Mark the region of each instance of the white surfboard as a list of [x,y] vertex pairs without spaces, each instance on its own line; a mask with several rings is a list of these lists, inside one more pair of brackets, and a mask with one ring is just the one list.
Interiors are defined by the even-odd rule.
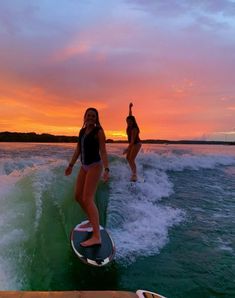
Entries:
[[139,298],[166,298],[166,297],[156,293],[144,290],[137,290],[136,293],[138,297]]
[[84,247],[79,244],[84,241],[85,241],[91,237],[92,232],[92,228],[81,228],[80,226],[88,221],[84,221],[77,225],[71,232],[71,245],[75,253],[81,261],[87,264],[100,267],[106,265],[112,261],[114,257],[115,253],[115,247],[114,243],[112,239],[108,233],[107,230],[100,226],[101,240],[101,245],[96,245],[88,247]]

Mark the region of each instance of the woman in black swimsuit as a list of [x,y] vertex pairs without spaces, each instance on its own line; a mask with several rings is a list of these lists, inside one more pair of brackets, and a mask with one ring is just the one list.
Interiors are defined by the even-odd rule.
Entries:
[[129,105],[129,115],[126,119],[127,125],[126,133],[127,133],[129,145],[127,149],[124,150],[123,154],[126,154],[126,157],[129,164],[132,172],[131,181],[135,182],[136,180],[137,182],[137,170],[135,162],[135,159],[141,147],[141,141],[139,137],[139,135],[140,131],[135,118],[132,114],[132,108],[133,104],[131,102]]
[[88,227],[93,227],[93,233],[91,238],[81,243],[81,245],[85,247],[100,244],[101,242],[99,223],[99,213],[94,201],[94,197],[101,174],[104,166],[103,178],[106,182],[109,178],[109,174],[108,161],[105,143],[105,135],[99,121],[98,111],[93,108],[88,108],[85,113],[84,118],[84,123],[82,128],[80,131],[77,146],[69,164],[65,171],[66,176],[71,174],[74,165],[79,156],[81,157],[81,162],[82,164],[76,182],[75,197],[87,215],[89,221],[81,227],[85,228]]

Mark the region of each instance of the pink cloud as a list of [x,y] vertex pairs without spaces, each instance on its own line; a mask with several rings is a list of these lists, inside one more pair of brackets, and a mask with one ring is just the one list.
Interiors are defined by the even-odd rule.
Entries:
[[[48,2],[34,6],[25,4],[14,7],[10,4],[0,4],[0,15],[7,12],[6,18],[1,20],[4,24],[4,29],[0,32],[1,44],[0,59],[1,63],[0,74],[1,82],[0,89],[4,108],[8,104],[11,110],[7,115],[8,119],[13,119],[17,111],[23,119],[44,127],[66,126],[73,127],[72,122],[76,119],[81,122],[83,111],[87,106],[94,105],[99,108],[106,128],[111,131],[125,131],[125,120],[129,99],[135,102],[135,110],[141,125],[143,135],[167,137],[197,135],[203,131],[224,130],[232,126],[234,115],[234,105],[235,49],[233,25],[227,17],[229,8],[233,7],[229,1],[215,2],[208,1],[178,2],[171,6],[165,1],[146,1],[111,2],[104,7],[105,11],[101,10],[99,6],[92,7],[84,3],[84,10],[76,10],[76,1],[72,2],[62,1],[63,6],[53,9]],[[219,19],[217,13],[221,13],[224,17]],[[183,131],[186,124],[188,131]],[[4,118],[1,123],[7,123]],[[9,128],[14,124],[9,122]]]

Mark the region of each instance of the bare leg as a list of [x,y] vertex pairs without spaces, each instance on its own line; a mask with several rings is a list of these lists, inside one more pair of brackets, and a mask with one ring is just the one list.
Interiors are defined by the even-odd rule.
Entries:
[[131,169],[132,173],[131,181],[136,181],[137,179],[137,170],[135,160],[137,155],[140,150],[141,146],[141,144],[137,144],[133,146],[130,152],[127,156],[127,159]]
[[75,198],[78,203],[79,203],[82,208],[84,212],[86,212],[84,203],[83,202],[83,194],[84,186],[87,172],[81,167],[79,172],[77,178],[75,189]]
[[[83,192],[86,176],[87,172],[81,167],[79,172],[77,178],[75,189],[75,198],[77,202],[78,202],[85,213],[87,213],[86,209],[84,208],[86,207],[83,201]],[[81,225],[80,228],[87,228],[92,227],[90,222],[88,220],[88,222]]]
[[102,166],[101,164],[97,164],[90,168],[87,173],[83,192],[83,203],[89,220],[93,228],[93,233],[91,238],[86,241],[82,242],[81,245],[86,247],[101,243],[100,233],[99,222],[99,215],[98,210],[95,204],[94,199],[95,194],[102,170]]

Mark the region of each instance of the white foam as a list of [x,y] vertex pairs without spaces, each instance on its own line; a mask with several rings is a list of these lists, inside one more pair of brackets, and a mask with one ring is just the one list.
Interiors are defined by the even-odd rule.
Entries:
[[20,261],[20,264],[24,258],[25,260],[24,251],[19,251],[19,248],[23,242],[27,240],[27,235],[26,237],[25,231],[20,228],[14,228],[4,233],[1,230],[0,249],[0,290],[13,290],[20,289],[22,285],[24,273],[20,271],[22,268],[18,265]]
[[112,146],[112,153],[116,156],[111,166],[112,179],[110,185],[110,193],[107,224],[110,229],[117,247],[117,258],[121,259],[125,259],[125,263],[128,261],[133,261],[139,256],[156,254],[167,243],[170,228],[184,220],[185,214],[182,210],[162,206],[161,201],[165,198],[170,196],[174,191],[174,186],[168,178],[169,171],[177,171],[192,170],[197,171],[201,169],[213,169],[219,166],[235,165],[235,156],[217,153],[213,154],[203,151],[205,147],[194,153],[192,148],[183,150],[179,147],[174,149],[169,147],[160,148],[155,146],[152,151],[150,146],[143,146],[141,152],[137,157],[137,162],[138,174],[141,178],[142,183],[130,183],[130,170],[124,158],[116,155],[121,146]]
[[29,235],[26,233],[33,232],[32,228],[24,229],[27,222],[33,217],[31,213],[34,209],[28,209],[33,200],[29,201],[21,200],[22,192],[27,193],[27,189],[21,189],[22,186],[29,188],[30,192],[28,195],[34,197],[36,208],[35,219],[32,223],[37,228],[42,213],[43,197],[45,191],[47,191],[55,176],[54,169],[61,166],[65,167],[66,161],[48,158],[34,157],[26,158],[5,158],[0,160],[0,184],[1,182],[0,197],[1,204],[0,213],[0,290],[18,290],[22,288],[24,276],[22,267],[22,263],[25,258],[23,247],[26,240],[27,243]]
[[25,241],[26,238],[25,235],[24,231],[21,229],[17,229],[15,228],[6,234],[1,237],[0,241],[0,245],[1,249],[2,249],[7,246],[9,247],[15,245],[16,243],[17,245],[19,241]]
[[21,288],[21,285],[16,274],[17,270],[13,264],[13,262],[11,262],[3,257],[0,257],[0,290],[2,291],[13,290]]
[[45,158],[41,157],[37,157],[19,158],[12,158],[8,158],[0,159],[0,182],[1,186],[0,193],[0,199],[2,198],[15,187],[16,183],[26,176],[30,176],[34,173],[38,171],[43,170],[46,168],[51,169],[67,164],[64,160],[59,160],[46,157]]
[[159,207],[149,203],[142,202],[137,204],[135,203],[129,204],[127,210],[125,211],[127,218],[126,222],[123,223],[120,228],[112,228],[112,236],[114,237],[117,250],[117,257],[123,259],[128,260],[128,262],[133,261],[139,256],[147,256],[159,253],[160,249],[168,242],[168,238],[169,228],[178,223],[182,220],[182,212],[169,208]]
[[217,155],[213,155],[209,156],[207,155],[198,155],[188,154],[176,155],[171,152],[162,154],[154,153],[144,154],[140,154],[139,158],[140,162],[148,166],[156,168],[163,171],[182,171],[186,169],[194,170],[205,169],[212,169],[220,165],[226,166],[235,164],[235,158],[231,156]]
[[35,217],[34,228],[37,230],[40,220],[42,214],[43,204],[43,199],[44,193],[52,182],[54,177],[53,172],[47,167],[49,166],[42,166],[39,168],[41,169],[36,171],[32,179],[33,179],[33,194],[35,201],[36,209],[35,207],[36,212]]
[[[0,197],[1,199],[9,192],[14,189],[16,183],[24,177],[29,175],[43,164],[43,159],[41,158],[27,158],[29,159],[21,158],[5,158],[0,160],[0,182],[1,186],[0,193]],[[48,161],[44,161],[45,164]]]
[[110,196],[109,200],[107,226],[110,230],[116,246],[117,257],[120,261],[125,260],[125,263],[133,262],[138,256],[144,256],[159,253],[160,249],[167,243],[169,230],[172,226],[180,222],[183,218],[184,213],[179,210],[159,205],[159,201],[164,197],[167,197],[173,193],[173,186],[165,172],[160,171],[152,168],[144,170],[140,162],[138,162],[138,171],[145,180],[145,182],[139,183],[129,183],[130,175],[129,169],[126,164],[116,160],[112,165],[112,170],[113,176],[110,185]]
[[[184,211],[161,205],[163,199],[174,193],[174,186],[169,179],[167,171],[182,171],[186,169],[194,170],[211,169],[221,165],[235,165],[235,157],[219,154],[209,155],[173,152],[170,147],[167,151],[165,149],[144,151],[137,156],[137,163],[141,179],[144,183],[131,184],[129,167],[121,154],[122,146],[118,145],[115,153],[115,157],[110,166],[111,170],[110,193],[108,211],[107,226],[110,230],[117,247],[117,259],[125,263],[134,261],[137,257],[159,253],[169,240],[169,231],[184,219]],[[23,157],[18,152],[18,157],[14,157],[14,149],[10,158],[6,157],[0,159],[0,199],[1,203],[0,214],[0,290],[21,289],[22,283],[20,268],[15,268],[16,260],[7,256],[10,247],[20,247],[23,241],[28,241],[26,231],[21,227],[22,215],[25,211],[24,203],[12,201],[8,198],[16,197],[20,190],[16,184],[26,177],[31,180],[36,209],[34,226],[37,230],[43,210],[44,193],[49,190],[54,181],[55,176],[54,169],[61,166],[65,167],[67,163],[65,159],[49,154],[53,152],[53,147],[51,152],[47,152],[47,156],[37,156],[25,151]],[[221,249],[230,249],[231,245],[227,243],[221,243]],[[121,158],[116,157],[120,152]],[[12,233],[7,234],[10,229]]]
[[232,245],[232,242],[229,240],[224,240],[220,238],[217,239],[218,243],[218,248],[221,250],[226,251],[232,253],[234,252]]

